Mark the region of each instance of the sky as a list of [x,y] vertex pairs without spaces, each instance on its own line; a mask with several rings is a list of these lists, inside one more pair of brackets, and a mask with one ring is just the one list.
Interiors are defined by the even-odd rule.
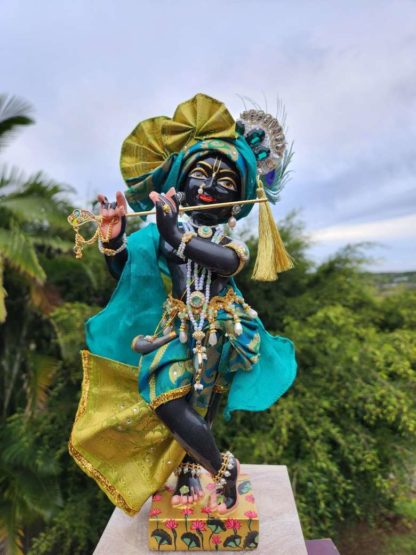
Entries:
[[278,221],[295,209],[313,243],[309,254],[319,263],[348,243],[371,242],[372,271],[416,271],[416,2],[403,0],[298,1],[248,0],[136,0],[44,1],[0,0],[0,92],[22,97],[33,105],[36,124],[23,130],[3,153],[1,163],[17,166],[28,174],[42,169],[49,177],[75,187],[74,202],[82,208],[101,191],[111,198],[124,187],[118,167],[121,144],[140,120],[159,115],[172,116],[177,105],[200,91],[223,101],[236,119],[244,108],[240,96],[247,96],[275,115],[278,98],[285,105],[288,141],[295,144],[291,178],[273,211]]

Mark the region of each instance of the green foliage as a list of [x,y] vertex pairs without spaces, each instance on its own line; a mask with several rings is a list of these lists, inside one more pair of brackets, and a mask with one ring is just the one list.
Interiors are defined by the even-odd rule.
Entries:
[[[231,448],[246,463],[288,464],[304,529],[307,535],[333,535],[344,520],[370,519],[393,509],[396,498],[408,492],[415,450],[416,430],[416,336],[414,322],[415,293],[408,291],[385,298],[377,296],[359,269],[364,259],[360,247],[348,247],[313,271],[306,261],[301,279],[295,271],[283,274],[277,284],[255,284],[245,279],[243,291],[274,332],[289,337],[295,342],[299,367],[297,379],[292,389],[275,405],[264,413],[239,413],[234,416],[232,424],[216,421],[215,430],[223,448]],[[289,221],[289,227],[282,226],[286,232],[293,230],[293,222]],[[285,290],[285,298],[281,297],[280,288]]]
[[[73,554],[90,552],[111,511],[111,507],[102,493],[74,464],[67,451],[67,443],[79,399],[81,375],[79,350],[83,345],[83,321],[107,301],[113,281],[109,279],[102,256],[93,252],[87,260],[75,263],[72,252],[73,234],[66,221],[66,216],[72,209],[65,196],[70,190],[44,178],[41,173],[26,179],[17,171],[3,169],[0,178],[0,418],[0,544],[11,554],[23,552]],[[0,134],[9,135],[14,125],[24,125],[21,114],[13,120],[11,113],[14,103],[7,106],[6,114],[10,121],[2,127],[3,108],[0,98]]]
[[24,527],[28,527],[36,522],[40,518],[47,522],[55,510],[63,504],[57,479],[58,473],[58,465],[53,452],[43,447],[36,419],[29,420],[21,413],[17,413],[8,419],[5,425],[1,427],[0,440],[2,447],[0,454],[0,518],[3,525],[8,529],[8,552],[13,553],[17,551],[17,545],[23,546],[25,542]]
[[26,102],[16,97],[7,97],[7,95],[0,95],[0,148],[7,144],[8,139],[12,137],[16,131],[16,127],[29,125],[33,123],[33,120],[28,116],[32,110],[31,106]]

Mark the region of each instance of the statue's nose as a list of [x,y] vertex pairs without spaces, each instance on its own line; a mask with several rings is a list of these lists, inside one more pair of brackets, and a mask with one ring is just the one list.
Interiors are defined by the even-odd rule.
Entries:
[[215,176],[210,176],[205,182],[204,188],[206,192],[212,191],[215,190],[216,186],[216,180]]

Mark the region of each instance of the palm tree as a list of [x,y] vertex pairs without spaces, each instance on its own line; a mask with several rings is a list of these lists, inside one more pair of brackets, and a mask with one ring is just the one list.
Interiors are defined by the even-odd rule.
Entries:
[[[71,249],[71,242],[64,237],[69,232],[66,216],[70,209],[67,201],[61,199],[61,194],[70,190],[46,179],[39,173],[27,179],[15,169],[9,170],[3,167],[0,171],[0,323],[5,322],[7,314],[5,299],[7,294],[4,285],[4,271],[7,267],[23,281],[24,287],[19,289],[18,297],[26,297],[19,307],[19,317],[4,330],[3,356],[1,366],[3,376],[2,417],[7,417],[18,375],[22,372],[22,363],[27,353],[28,334],[31,323],[31,307],[35,307],[45,314],[49,314],[56,304],[46,283],[46,274],[40,263],[39,254],[47,249],[58,249],[65,252]],[[15,134],[17,127],[34,123],[29,115],[31,108],[27,103],[17,99],[0,96],[0,146],[4,147],[10,137]],[[28,395],[27,401],[33,406],[45,398],[43,390],[48,380],[46,375],[50,375],[53,363],[32,355],[31,362],[32,371],[28,373],[26,387]],[[34,396],[37,400],[33,405]]]
[[[4,268],[6,263],[28,278],[32,279],[38,285],[43,284],[46,276],[38,260],[34,247],[26,236],[21,232],[21,223],[32,220],[36,211],[23,191],[15,192],[23,185],[21,174],[14,169],[10,170],[5,166],[1,169],[0,180],[0,323],[5,321],[6,317],[5,297],[7,293],[4,288],[3,281]],[[0,148],[4,148],[8,144],[8,140],[15,135],[19,127],[32,124],[33,120],[29,115],[32,109],[29,104],[15,97],[0,95]]]
[[[60,363],[56,353],[37,346],[33,338],[53,328],[50,314],[60,301],[48,282],[41,259],[72,250],[71,231],[65,219],[72,206],[61,196],[71,190],[47,179],[40,173],[27,178],[15,169],[3,167],[0,171],[0,359],[0,412],[2,449],[0,455],[0,488],[2,500],[0,504],[0,542],[6,542],[10,553],[16,553],[25,544],[25,527],[40,518],[46,518],[61,499],[55,477],[58,471],[56,461],[45,456],[39,461],[40,446],[33,443],[36,415],[45,408],[49,388]],[[20,127],[32,124],[31,107],[21,100],[3,95],[0,99],[0,148],[5,146]],[[6,301],[6,283],[9,294]],[[6,303],[10,313],[7,318]]]

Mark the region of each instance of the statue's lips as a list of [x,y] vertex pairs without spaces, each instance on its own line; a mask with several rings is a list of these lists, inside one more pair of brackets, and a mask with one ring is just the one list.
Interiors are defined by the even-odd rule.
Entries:
[[216,201],[216,199],[210,195],[206,194],[199,194],[198,197],[200,200],[206,203],[215,203]]

